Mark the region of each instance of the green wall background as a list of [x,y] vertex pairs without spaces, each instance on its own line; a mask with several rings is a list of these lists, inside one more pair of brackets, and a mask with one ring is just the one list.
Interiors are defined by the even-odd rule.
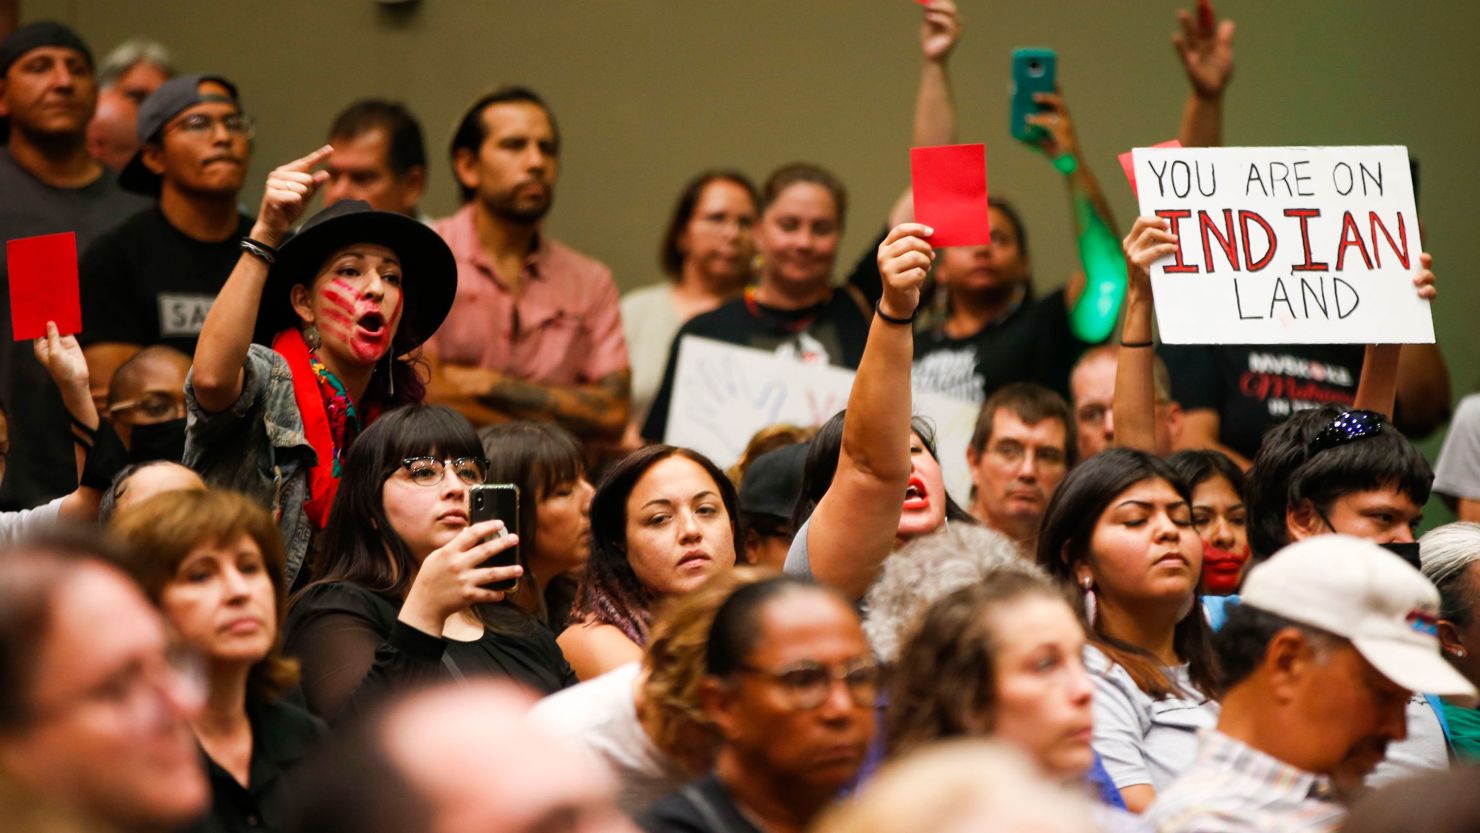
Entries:
[[[657,279],[657,242],[676,191],[690,175],[708,166],[736,166],[760,179],[777,164],[804,158],[832,167],[851,188],[853,208],[838,268],[861,255],[908,176],[910,121],[919,68],[917,4],[907,0],[745,0],[738,2],[659,0],[423,0],[395,9],[370,0],[265,0],[208,4],[178,0],[23,0],[22,20],[53,16],[76,27],[100,55],[129,36],[146,35],[168,44],[185,69],[219,71],[235,80],[260,124],[246,202],[255,207],[266,170],[320,145],[332,115],[354,98],[376,94],[404,101],[422,118],[433,163],[427,210],[438,216],[454,209],[455,193],[444,150],[454,122],[476,93],[503,82],[527,83],[547,97],[560,120],[565,146],[561,181],[548,227],[554,235],[610,264],[624,290]],[[1237,21],[1237,73],[1227,101],[1227,145],[1405,144],[1421,159],[1425,248],[1434,253],[1441,294],[1434,316],[1458,395],[1480,387],[1480,340],[1474,336],[1480,293],[1465,254],[1475,216],[1473,151],[1480,143],[1474,79],[1480,78],[1480,51],[1473,46],[1480,5],[1442,1],[1332,0],[1285,3],[1227,1],[1219,10]],[[962,140],[987,143],[990,191],[1017,201],[1030,231],[1036,278],[1045,289],[1061,283],[1074,261],[1070,219],[1061,179],[1041,156],[1013,142],[1007,132],[1008,53],[1017,45],[1051,46],[1060,52],[1060,79],[1092,165],[1107,189],[1123,231],[1134,214],[1133,199],[1113,155],[1175,135],[1186,86],[1170,41],[1177,3],[1166,0],[1062,0],[1009,3],[960,0],[967,29],[952,61]]]

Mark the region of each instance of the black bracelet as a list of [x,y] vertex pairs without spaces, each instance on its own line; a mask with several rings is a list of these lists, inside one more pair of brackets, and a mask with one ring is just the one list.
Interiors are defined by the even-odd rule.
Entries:
[[1130,348],[1148,348],[1154,346],[1154,341],[1150,340],[1139,342],[1128,342],[1123,340],[1119,343],[1121,347]]
[[889,315],[883,312],[880,303],[876,303],[875,311],[877,316],[889,323],[897,325],[911,325],[915,319],[918,307],[907,317],[902,318]]
[[269,265],[275,264],[277,257],[277,250],[273,247],[249,237],[243,237],[240,243],[241,248],[248,253],[260,259]]

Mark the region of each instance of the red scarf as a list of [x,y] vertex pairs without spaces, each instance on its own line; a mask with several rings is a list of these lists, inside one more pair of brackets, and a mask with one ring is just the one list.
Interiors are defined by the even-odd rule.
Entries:
[[[340,455],[359,433],[362,420],[352,418],[353,404],[333,385],[329,384],[314,368],[315,359],[297,328],[289,328],[279,333],[273,340],[272,349],[285,359],[291,372],[295,400],[300,413],[306,439],[315,452],[316,462],[309,468],[309,496],[303,507],[310,521],[316,529],[324,529],[339,484],[338,465]],[[367,410],[364,425],[372,421],[379,409]]]

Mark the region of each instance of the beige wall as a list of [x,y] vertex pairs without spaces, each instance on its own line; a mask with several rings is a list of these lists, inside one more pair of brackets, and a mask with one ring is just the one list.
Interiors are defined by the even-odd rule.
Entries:
[[[455,203],[444,151],[453,121],[477,91],[501,82],[524,82],[543,92],[558,113],[565,139],[564,168],[550,227],[555,235],[611,264],[625,289],[656,279],[656,242],[678,186],[691,174],[710,165],[734,165],[760,178],[777,163],[806,158],[834,168],[852,188],[854,211],[839,267],[859,256],[906,178],[910,115],[918,70],[917,6],[907,0],[583,0],[425,0],[393,12],[370,0],[269,0],[211,3],[181,0],[23,0],[23,19],[53,16],[75,25],[100,54],[131,34],[155,36],[175,50],[184,68],[221,71],[236,80],[261,124],[248,198],[255,204],[266,169],[317,146],[335,110],[354,98],[373,94],[403,99],[423,118],[433,159],[430,211],[445,214]],[[1422,159],[1426,247],[1436,255],[1442,298],[1435,314],[1459,392],[1480,386],[1480,340],[1473,336],[1480,291],[1465,254],[1475,213],[1463,200],[1476,189],[1472,158],[1480,134],[1473,83],[1480,75],[1480,54],[1473,47],[1480,6],[1434,0],[1223,3],[1238,22],[1238,72],[1229,98],[1228,144],[1406,144]],[[1042,158],[1011,141],[1006,126],[1009,51],[1019,45],[1053,45],[1060,53],[1060,76],[1091,160],[1126,227],[1134,206],[1113,154],[1174,135],[1186,86],[1169,43],[1176,3],[1165,0],[1039,0],[1013,3],[961,0],[968,27],[953,64],[963,141],[987,142],[991,191],[1017,200],[1031,231],[1037,278],[1044,287],[1059,284],[1072,265],[1070,221],[1059,177]]]

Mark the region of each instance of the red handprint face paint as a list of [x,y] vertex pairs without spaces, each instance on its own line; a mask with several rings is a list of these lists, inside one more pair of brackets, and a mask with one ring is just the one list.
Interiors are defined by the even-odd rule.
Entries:
[[1202,581],[1205,594],[1220,596],[1235,594],[1243,576],[1244,569],[1250,558],[1250,549],[1246,546],[1239,552],[1221,549],[1205,541],[1203,547]]
[[355,360],[364,364],[374,364],[389,351],[402,314],[402,297],[398,287],[387,284],[384,297],[379,299],[368,297],[361,292],[354,281],[336,276],[320,288],[321,332],[343,346]]

